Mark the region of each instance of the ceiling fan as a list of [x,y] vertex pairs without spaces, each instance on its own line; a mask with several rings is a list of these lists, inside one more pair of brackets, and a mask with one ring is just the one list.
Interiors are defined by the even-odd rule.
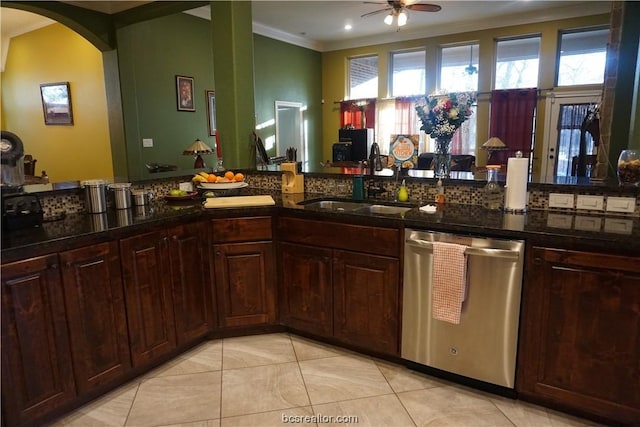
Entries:
[[[384,20],[387,25],[392,25],[394,17],[397,18],[397,23],[399,27],[405,25],[408,18],[405,9],[408,10],[424,12],[437,12],[441,10],[441,6],[436,4],[422,3],[408,3],[403,0],[387,0],[387,7],[361,15],[362,18],[381,13],[388,13]],[[366,4],[383,4],[379,2],[375,2],[365,1]]]

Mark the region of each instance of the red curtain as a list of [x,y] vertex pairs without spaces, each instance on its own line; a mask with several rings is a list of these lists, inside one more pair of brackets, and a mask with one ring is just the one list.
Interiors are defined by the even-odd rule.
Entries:
[[351,126],[356,129],[369,128],[375,128],[375,119],[376,115],[375,106],[375,99],[370,99],[366,100],[362,100],[342,101],[340,104],[340,112],[341,122],[340,127],[343,128]]
[[492,160],[497,160],[499,164],[506,164],[509,157],[515,157],[516,151],[522,151],[524,157],[529,157],[533,146],[533,124],[537,101],[537,87],[528,89],[521,89],[499,90],[492,91],[490,111],[490,137],[499,137],[507,146],[508,150],[497,151],[492,154]]

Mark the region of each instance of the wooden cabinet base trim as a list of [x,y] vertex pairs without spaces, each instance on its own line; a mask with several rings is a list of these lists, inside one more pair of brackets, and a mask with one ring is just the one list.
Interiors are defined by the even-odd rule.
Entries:
[[[621,426],[627,426],[631,427],[638,424],[638,418],[633,418],[636,422],[630,421],[622,423],[620,419],[614,420],[606,415],[601,415],[595,411],[591,405],[579,406],[568,405],[562,400],[557,400],[550,396],[544,396],[537,393],[523,392],[518,392],[517,395],[518,400],[541,406],[552,410],[556,410],[566,414],[590,420],[604,425]],[[606,405],[610,407],[611,404]]]

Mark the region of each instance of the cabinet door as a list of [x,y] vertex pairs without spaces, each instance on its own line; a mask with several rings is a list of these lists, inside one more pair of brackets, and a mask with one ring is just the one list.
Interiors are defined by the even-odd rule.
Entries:
[[171,283],[168,255],[168,239],[165,232],[152,232],[121,240],[120,247],[128,324],[129,330],[131,356],[134,367],[150,363],[160,356],[168,353],[176,347],[176,342]]
[[352,252],[335,250],[333,264],[334,334],[336,338],[348,343],[384,353],[398,355],[399,339],[399,259]]
[[288,243],[280,243],[281,292],[279,296],[281,321],[287,326],[321,336],[332,337],[333,333],[331,263],[332,250]]
[[76,382],[79,392],[83,392],[123,376],[131,365],[118,247],[117,242],[111,242],[59,253],[61,263],[65,298]]
[[169,263],[171,271],[177,341],[179,345],[192,342],[208,334],[213,326],[212,278],[210,274],[207,239],[209,222],[201,222],[182,225],[169,230]]
[[640,258],[540,248],[535,247],[530,252],[527,267],[527,280],[524,287],[518,382],[519,391],[583,410],[618,421],[636,423],[640,421],[640,363]]
[[256,325],[274,323],[276,319],[275,298],[276,277],[273,250],[273,244],[269,242],[239,243],[214,245],[215,259],[215,271],[217,294],[219,303],[219,322],[222,327]]
[[58,265],[57,255],[49,255],[3,265],[1,269],[2,303],[1,311],[2,325],[2,403],[7,425],[18,425],[30,423],[73,399],[76,395],[72,366],[62,286]]

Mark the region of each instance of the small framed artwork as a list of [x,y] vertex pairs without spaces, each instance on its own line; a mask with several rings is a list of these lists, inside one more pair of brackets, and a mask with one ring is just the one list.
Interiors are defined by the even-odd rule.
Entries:
[[180,76],[176,76],[177,102],[177,107],[178,111],[186,111],[195,112],[195,106],[193,94],[194,94],[194,80],[192,77]]
[[73,125],[73,119],[71,99],[70,88],[69,82],[60,82],[58,83],[50,83],[40,84],[40,88],[44,117],[45,125]]
[[208,122],[209,135],[212,136],[216,135],[216,114],[215,95],[215,91],[210,90],[206,90],[206,91]]

